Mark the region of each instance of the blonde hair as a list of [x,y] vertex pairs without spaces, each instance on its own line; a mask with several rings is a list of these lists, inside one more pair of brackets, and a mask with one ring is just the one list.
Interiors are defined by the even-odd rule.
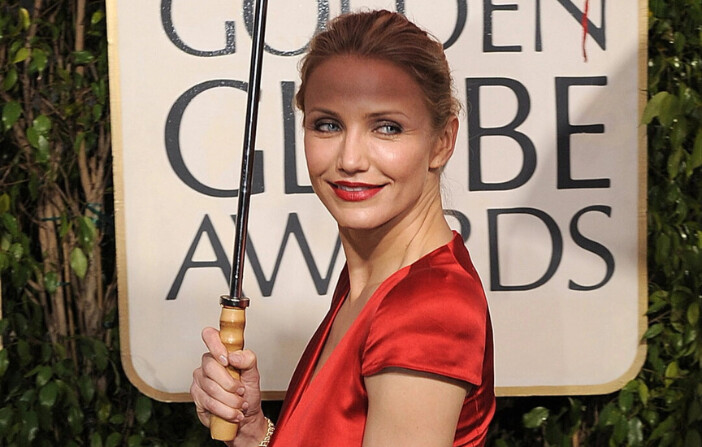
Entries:
[[379,10],[345,14],[337,17],[329,23],[327,29],[319,33],[312,39],[308,52],[303,59],[300,70],[301,84],[296,96],[296,104],[301,111],[305,111],[305,94],[310,74],[322,63],[330,57],[348,55],[364,57],[387,61],[395,64],[412,76],[422,90],[431,115],[434,129],[442,129],[452,117],[460,112],[460,104],[453,94],[453,85],[449,66],[441,43],[435,38],[400,14],[384,10]]

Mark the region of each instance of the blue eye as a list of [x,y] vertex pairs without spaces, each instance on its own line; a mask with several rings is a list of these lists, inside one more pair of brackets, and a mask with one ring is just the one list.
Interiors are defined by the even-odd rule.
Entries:
[[383,123],[376,128],[376,129],[379,133],[387,135],[393,135],[400,134],[402,131],[402,127],[394,123]]
[[332,121],[320,121],[314,124],[316,125],[314,126],[315,130],[322,132],[336,132],[340,130],[340,126],[336,123]]

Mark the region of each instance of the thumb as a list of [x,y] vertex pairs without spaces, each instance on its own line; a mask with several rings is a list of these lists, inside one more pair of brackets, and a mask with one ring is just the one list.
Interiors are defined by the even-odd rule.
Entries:
[[229,364],[240,371],[241,375],[241,381],[249,385],[255,383],[257,384],[259,380],[259,374],[257,366],[257,358],[254,352],[250,350],[242,350],[229,353]]

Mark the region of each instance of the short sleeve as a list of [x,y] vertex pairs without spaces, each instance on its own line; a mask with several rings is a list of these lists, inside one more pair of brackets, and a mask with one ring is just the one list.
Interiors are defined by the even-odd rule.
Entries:
[[457,264],[453,266],[416,266],[386,294],[379,303],[369,330],[362,356],[362,374],[367,377],[389,367],[396,367],[436,374],[464,381],[479,387],[482,382],[483,364],[486,345],[488,318],[487,302],[479,279],[472,268],[467,271]]

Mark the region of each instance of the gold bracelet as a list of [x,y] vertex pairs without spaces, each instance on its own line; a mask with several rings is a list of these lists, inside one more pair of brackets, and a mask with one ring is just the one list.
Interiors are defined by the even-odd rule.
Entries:
[[263,440],[260,442],[259,447],[267,447],[269,444],[271,438],[275,430],[275,426],[273,422],[268,418],[266,416],[267,426],[267,432]]

